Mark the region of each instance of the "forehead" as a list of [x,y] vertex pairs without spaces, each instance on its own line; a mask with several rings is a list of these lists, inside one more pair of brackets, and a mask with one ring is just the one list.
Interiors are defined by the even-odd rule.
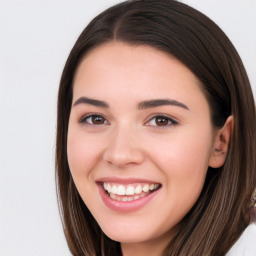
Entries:
[[74,79],[74,98],[82,94],[90,94],[88,96],[95,98],[100,98],[104,99],[110,94],[118,95],[118,97],[143,97],[147,98],[158,97],[175,97],[180,99],[185,98],[190,95],[200,94],[203,96],[200,82],[194,74],[183,64],[173,56],[149,46],[135,46],[120,42],[111,42],[97,47],[87,54],[78,67]]

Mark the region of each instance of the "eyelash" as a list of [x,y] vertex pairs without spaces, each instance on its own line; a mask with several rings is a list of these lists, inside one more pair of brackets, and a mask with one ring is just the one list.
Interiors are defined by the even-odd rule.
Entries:
[[[178,125],[180,123],[176,120],[175,120],[172,118],[168,116],[161,114],[157,114],[150,118],[150,120],[146,122],[146,125],[156,127],[162,128],[166,128],[172,126]],[[166,123],[168,124],[160,125],[149,125],[149,123],[153,121],[154,120],[155,120],[154,123],[156,124],[157,119],[161,119],[168,122]]]
[[[79,121],[79,123],[89,125],[102,125],[109,124],[109,123],[105,117],[103,115],[99,114],[90,114],[83,116]],[[92,119],[94,118],[101,118],[104,122],[105,123],[100,123],[98,124],[92,123]],[[89,123],[88,120],[91,119],[91,120]]]
[[[157,114],[150,118],[145,124],[147,126],[151,126],[155,127],[164,128],[171,126],[174,126],[179,124],[179,122],[168,116],[160,114]],[[90,114],[83,116],[79,121],[79,123],[89,125],[108,125],[109,123],[105,117],[103,115],[99,114]],[[157,118],[158,120],[162,119],[162,121],[166,122],[162,125],[150,125],[149,123],[155,120],[155,124],[156,124]],[[101,118],[100,123],[93,123],[93,118]],[[102,120],[102,124],[101,122]],[[88,121],[89,120],[91,121]]]

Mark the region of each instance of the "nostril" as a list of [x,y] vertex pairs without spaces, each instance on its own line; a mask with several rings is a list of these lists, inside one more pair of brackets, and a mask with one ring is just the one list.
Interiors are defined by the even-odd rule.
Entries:
[[134,164],[140,164],[143,162],[144,158],[143,152],[136,149],[129,149],[128,147],[125,149],[120,150],[122,149],[117,150],[113,148],[107,149],[105,152],[103,156],[103,160],[105,161],[109,164],[111,164],[118,167],[123,167],[127,165]]

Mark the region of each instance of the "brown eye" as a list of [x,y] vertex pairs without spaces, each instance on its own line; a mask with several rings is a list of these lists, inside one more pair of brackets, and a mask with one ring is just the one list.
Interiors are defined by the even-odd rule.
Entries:
[[159,116],[155,116],[150,120],[149,121],[146,125],[150,126],[161,127],[167,127],[175,125],[179,124],[178,123],[177,121],[171,118],[166,116],[158,115]]
[[102,116],[92,116],[91,119],[92,119],[92,123],[97,125],[101,124],[104,124],[105,120]]
[[155,122],[157,126],[164,126],[168,125],[169,121],[170,120],[165,117],[156,117],[156,118]]
[[80,123],[84,123],[92,125],[102,125],[107,123],[107,121],[103,116],[99,115],[91,115],[83,117],[80,121]]

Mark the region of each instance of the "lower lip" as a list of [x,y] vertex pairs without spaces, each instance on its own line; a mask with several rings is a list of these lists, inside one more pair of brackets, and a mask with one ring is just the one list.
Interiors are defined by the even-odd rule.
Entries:
[[97,184],[99,189],[100,197],[101,195],[102,200],[106,206],[115,211],[122,212],[130,212],[137,211],[148,203],[157,195],[161,188],[160,188],[153,192],[149,194],[148,195],[133,201],[124,201],[126,202],[120,201],[116,201],[110,198],[109,196],[104,189],[100,184]]

